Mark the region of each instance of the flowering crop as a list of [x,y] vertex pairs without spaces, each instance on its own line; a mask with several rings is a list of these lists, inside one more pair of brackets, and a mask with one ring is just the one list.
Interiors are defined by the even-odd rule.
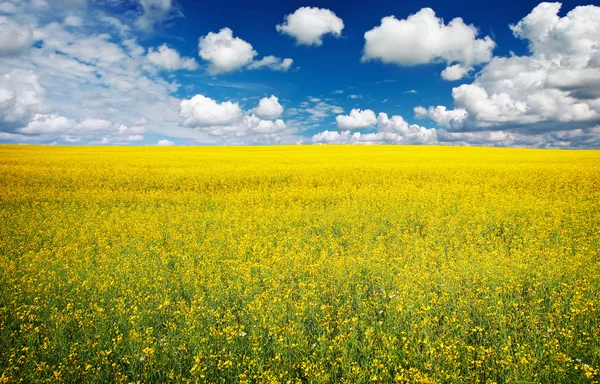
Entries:
[[600,374],[600,151],[576,151],[388,146],[356,147],[317,146],[213,148],[85,148],[0,146],[0,382],[176,382],[345,383],[388,382],[413,383],[599,383]]

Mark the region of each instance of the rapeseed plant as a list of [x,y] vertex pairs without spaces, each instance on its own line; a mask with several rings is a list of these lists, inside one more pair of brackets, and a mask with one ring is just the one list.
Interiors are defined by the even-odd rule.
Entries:
[[547,382],[598,383],[600,379],[600,152],[584,151],[379,146],[359,147],[318,146],[214,148],[108,148],[0,146],[0,382],[93,382],[386,383],[486,383]]

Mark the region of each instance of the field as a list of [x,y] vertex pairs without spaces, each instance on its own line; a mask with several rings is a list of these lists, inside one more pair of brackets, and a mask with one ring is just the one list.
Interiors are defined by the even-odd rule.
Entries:
[[0,383],[66,382],[351,383],[597,383],[600,379],[600,151],[576,151],[390,146],[314,146],[214,148],[108,148],[0,146]]

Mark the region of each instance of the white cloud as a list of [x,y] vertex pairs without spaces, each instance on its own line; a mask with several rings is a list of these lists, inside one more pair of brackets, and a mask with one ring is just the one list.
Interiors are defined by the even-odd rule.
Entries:
[[279,117],[283,114],[284,108],[279,102],[276,96],[273,95],[268,98],[267,97],[261,99],[258,106],[254,109],[254,113],[262,118],[270,119],[274,119]]
[[73,15],[69,15],[64,19],[64,23],[66,26],[75,27],[80,27],[83,25],[83,21],[81,17]]
[[291,109],[287,110],[288,116],[290,111],[297,112],[299,121],[302,121],[302,127],[306,129],[311,128],[316,128],[322,120],[329,117],[334,114],[340,114],[344,112],[344,108],[338,105],[332,104],[332,100],[325,101],[314,97],[309,97],[307,101],[301,102],[299,108]]
[[[464,76],[474,65],[488,62],[491,58],[495,43],[490,37],[478,38],[478,31],[476,27],[465,24],[461,18],[456,18],[446,24],[429,8],[424,8],[405,19],[398,20],[393,16],[384,17],[381,21],[381,25],[365,33],[365,43],[362,61],[379,60],[385,63],[390,63],[407,66],[437,62],[445,62],[448,66],[444,73],[444,78],[456,80],[459,75]],[[461,65],[453,68],[453,62]]]
[[153,48],[149,48],[147,56],[148,60],[153,64],[163,69],[170,70],[180,70],[178,69],[194,70],[198,68],[197,62],[192,58],[181,57],[179,53],[174,49],[170,48],[165,44],[163,44],[156,50]]
[[[429,129],[415,124],[410,124],[405,121],[402,116],[396,115],[390,117],[385,113],[380,113],[376,118],[374,112],[370,110],[361,111],[357,110],[352,110],[350,116],[339,116],[344,124],[340,125],[340,119],[338,119],[338,128],[344,130],[340,132],[326,131],[318,133],[312,137],[312,143],[319,143],[342,144],[433,144],[438,143],[437,134],[437,130],[433,128]],[[351,132],[351,129],[371,128],[376,127],[376,132],[371,133]]]
[[[254,127],[255,120],[249,120],[240,133],[217,135],[219,127],[226,130],[232,127],[225,125],[193,129],[184,126],[180,115],[180,100],[175,95],[180,86],[175,75],[159,71],[146,56],[147,49],[137,42],[136,30],[126,24],[133,24],[133,14],[122,14],[119,19],[107,15],[96,1],[86,5],[77,3],[53,2],[37,7],[29,0],[16,3],[13,21],[22,25],[31,25],[32,39],[37,42],[24,55],[0,57],[0,130],[7,141],[32,142],[69,142],[123,144],[140,139],[145,133],[195,141],[199,143],[258,143],[295,142],[294,128],[284,127],[286,123],[259,119]],[[112,122],[106,130],[92,130],[93,120]],[[80,26],[74,27],[65,24],[79,24],[75,19],[64,21],[68,14],[83,18]],[[173,5],[166,21],[178,12]],[[245,116],[243,112],[241,117],[232,123],[240,126]],[[277,132],[273,133],[258,133],[254,131]]]
[[409,124],[404,120],[402,116],[395,115],[390,118],[389,119],[387,113],[379,113],[377,121],[377,128],[380,133],[393,133],[399,135],[398,140],[403,143],[418,144],[431,144],[437,142],[437,130],[433,128],[427,128],[414,124]]
[[92,118],[85,119],[78,122],[74,119],[54,113],[51,114],[36,114],[32,120],[24,127],[18,129],[18,133],[29,135],[36,135],[42,138],[53,138],[60,137],[61,141],[72,143],[83,141],[81,139],[92,140],[99,135],[103,135],[107,142],[116,143],[139,141],[144,140],[144,136],[140,134],[145,133],[145,127],[130,127],[119,125],[107,120]]
[[312,142],[316,144],[418,144],[432,144],[435,142],[414,142],[400,134],[392,132],[385,132],[365,133],[346,131],[339,132],[326,130],[326,131],[315,134],[312,138]]
[[261,60],[254,61],[254,57],[259,54],[253,49],[251,44],[238,37],[234,37],[231,29],[227,28],[223,28],[217,33],[211,32],[199,39],[199,56],[203,59],[209,62],[209,73],[216,74],[230,72],[243,69],[244,68],[252,70],[265,68],[277,71],[287,72],[291,67],[293,63],[293,59],[289,58],[282,59],[272,55],[263,57]]
[[291,14],[285,16],[284,23],[277,25],[276,28],[278,32],[287,34],[295,38],[298,45],[313,45],[320,46],[323,42],[323,35],[330,34],[339,38],[344,27],[343,21],[328,9],[313,7],[301,7]]
[[199,41],[199,54],[202,59],[210,62],[209,70],[213,73],[231,72],[241,68],[251,63],[257,54],[252,45],[238,37],[233,37],[232,29],[224,28],[217,33],[210,32],[206,36],[202,36]]
[[31,27],[27,25],[21,25],[10,19],[0,16],[0,56],[12,56],[20,54],[29,48],[33,42],[33,33]]
[[[150,137],[176,138],[190,142],[232,144],[298,142],[297,131],[322,129],[345,110],[325,95],[318,95],[285,110],[286,121],[268,119],[252,110],[241,112],[229,122],[207,126],[209,119],[204,114],[197,120],[192,107],[188,112],[192,128],[185,125],[178,94],[191,89],[178,85],[179,75],[158,70],[148,57],[146,44],[138,43],[136,29],[131,27],[144,9],[140,4],[139,13],[123,13],[116,17],[106,15],[115,0],[105,2],[24,0],[8,4],[0,0],[0,20],[31,32],[25,44],[0,52],[0,140],[14,142],[51,143],[89,143],[128,144]],[[441,106],[415,109],[415,117],[430,118],[438,123],[435,130],[410,123],[399,117],[379,114],[376,123],[366,127],[372,133],[356,132],[346,129],[330,134],[340,142],[379,143],[432,143],[454,145],[530,146],[539,147],[600,147],[600,44],[598,6],[577,7],[563,16],[558,14],[559,5],[543,3],[512,27],[515,37],[525,39],[531,52],[526,55],[494,58],[467,84],[453,89],[454,104],[452,109]],[[472,57],[462,52],[463,61],[444,56],[434,57],[433,62],[444,62],[448,65],[443,76],[449,79],[460,77],[477,65]],[[287,60],[270,55],[254,62],[255,54],[239,69],[289,70],[293,65]],[[167,22],[180,13],[173,1],[166,1],[162,17],[153,18],[152,27]],[[0,50],[5,49],[5,35],[0,35]],[[440,23],[439,28],[450,28],[452,23]],[[260,97],[243,95],[258,101]],[[257,91],[264,95],[266,87]],[[213,101],[218,107],[225,103]],[[160,47],[153,50],[160,55]]]
[[367,110],[352,109],[349,115],[340,115],[336,117],[338,129],[343,130],[349,130],[356,129],[367,128],[371,127],[377,123],[377,118],[372,110],[367,109]]
[[[282,135],[288,135],[290,140],[297,137],[293,136],[294,129],[290,129],[282,119],[273,120],[279,111],[276,105],[279,105],[277,97],[265,98],[261,99],[262,109],[260,104],[255,110],[243,112],[237,103],[225,102],[220,103],[201,95],[196,95],[190,100],[182,100],[181,105],[181,116],[184,126],[195,129],[206,134],[220,142],[235,144],[247,143],[249,139],[253,142],[265,142],[276,143],[282,141]],[[258,109],[265,115],[269,115],[269,119],[264,119],[256,115]]]
[[229,125],[238,120],[242,117],[242,111],[238,103],[226,102],[219,103],[209,98],[202,95],[197,95],[189,100],[182,100],[180,104],[180,116],[183,120],[183,125],[188,127],[211,126]]
[[441,73],[441,77],[445,80],[450,81],[454,81],[462,79],[471,69],[467,68],[460,64],[455,64],[444,69]]
[[[572,127],[589,127],[600,123],[600,68],[596,62],[600,54],[600,6],[578,6],[563,17],[558,16],[561,3],[541,3],[528,15],[511,28],[515,36],[527,40],[531,54],[525,56],[495,57],[485,66],[472,84],[464,84],[453,89],[454,110],[448,110],[444,107],[429,108],[429,116],[441,125],[456,131],[510,130],[529,133],[559,131]],[[550,136],[543,136],[544,140],[559,140]]]
[[173,146],[176,144],[172,141],[167,139],[162,139],[158,141],[156,145],[159,146]]
[[99,119],[92,118],[84,120],[77,125],[76,129],[84,131],[107,131],[114,127],[114,125],[111,121]]
[[17,12],[17,8],[15,4],[9,1],[3,1],[0,5],[0,13],[11,15],[15,14]]
[[430,118],[440,125],[446,127],[446,128],[461,127],[468,115],[465,109],[461,109],[447,110],[445,106],[430,107],[427,109],[421,106],[419,106],[414,108],[415,118],[419,119]]
[[124,141],[131,142],[142,141],[144,140],[144,136],[140,135],[130,135],[132,136],[128,136],[122,139],[126,140]]
[[423,119],[429,117],[429,114],[427,109],[421,106],[418,106],[413,109],[415,116],[415,118],[419,119]]
[[44,115],[38,113],[31,122],[25,127],[18,130],[22,133],[29,134],[38,134],[61,133],[68,132],[74,129],[76,125],[76,121],[65,117],[54,114]]
[[597,147],[600,143],[600,126],[590,128],[562,131],[557,131],[544,134],[527,134],[497,130],[489,130],[474,132],[454,132],[443,129],[427,128],[406,122],[401,116],[396,115],[389,117],[384,113],[379,113],[377,119],[376,132],[369,133],[353,132],[351,130],[333,131],[326,130],[312,136],[312,142],[316,144],[423,144],[446,145],[471,145],[504,147],[508,146],[519,147]]
[[293,63],[293,59],[289,58],[282,59],[274,56],[267,56],[262,59],[257,61],[252,62],[248,67],[248,69],[255,69],[268,68],[272,70],[285,72],[289,70]]
[[270,134],[279,132],[285,129],[286,125],[284,121],[280,119],[274,120],[275,121],[269,120],[263,120],[253,115],[247,118],[248,124],[251,128],[254,133],[261,133]]
[[173,0],[139,0],[141,10],[141,14],[135,23],[138,28],[145,31],[151,31],[156,26],[161,24],[168,19],[181,16],[181,12],[174,4]]
[[39,81],[38,77],[31,71],[16,69],[0,77],[0,123],[9,124],[11,123],[16,124],[29,120],[33,114],[48,112],[49,108],[44,102],[45,96],[45,92]]

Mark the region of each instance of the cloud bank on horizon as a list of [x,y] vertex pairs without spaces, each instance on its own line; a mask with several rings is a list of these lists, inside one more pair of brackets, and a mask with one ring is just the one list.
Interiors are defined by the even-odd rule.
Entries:
[[561,3],[542,3],[505,24],[507,37],[472,22],[466,17],[441,17],[435,3],[412,12],[403,12],[396,7],[379,7],[367,16],[370,28],[340,2],[339,9],[306,6],[284,12],[265,5],[263,21],[249,25],[246,17],[234,25],[221,25],[205,8],[172,0],[134,0],[123,2],[100,0],[0,0],[0,143],[128,145],[269,144],[416,144],[575,148],[600,148],[600,6],[578,5],[561,14]]

